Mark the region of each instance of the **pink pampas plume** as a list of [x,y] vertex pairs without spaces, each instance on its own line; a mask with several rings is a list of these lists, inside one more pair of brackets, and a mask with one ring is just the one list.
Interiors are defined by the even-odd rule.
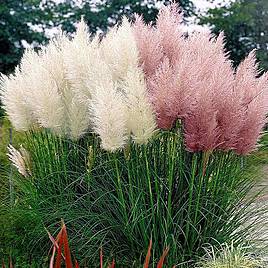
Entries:
[[233,90],[233,87],[229,87],[225,93],[218,96],[218,100],[219,101],[215,100],[218,108],[217,119],[219,131],[220,135],[218,141],[217,148],[225,151],[232,150],[236,147],[239,136],[239,130],[242,124],[243,120],[243,111],[241,107],[241,103],[239,99]]
[[155,74],[152,78],[148,80],[148,85],[150,92],[151,100],[155,108],[155,111],[157,115],[157,123],[159,128],[166,129],[170,129],[174,123],[177,118],[177,116],[170,101],[173,96],[174,91],[173,76],[174,78],[173,70],[169,63],[169,59],[165,59]]
[[236,91],[240,94],[241,100],[241,106],[243,113],[242,124],[239,130],[238,142],[235,148],[235,152],[239,154],[247,154],[256,149],[258,139],[260,138],[260,134],[266,122],[267,107],[268,93],[268,78],[267,74],[263,74],[260,78],[256,79],[256,75],[258,75],[258,67],[256,63],[255,52],[256,51],[252,51],[249,55],[240,65],[237,70],[236,79]]
[[256,78],[259,75],[258,64],[256,61],[256,50],[252,50],[242,63],[238,66],[236,74],[236,83],[237,93],[240,93],[240,97],[242,98],[243,105],[247,105],[258,92],[258,90],[259,90],[257,86],[258,82]]
[[[157,20],[156,27],[147,26],[143,24],[140,18],[136,21],[136,39],[139,44],[144,43],[139,46],[142,65],[145,72],[149,94],[157,115],[157,122],[159,127],[165,129],[171,129],[177,119],[183,119],[186,133],[186,146],[189,151],[210,150],[216,148],[220,138],[217,113],[218,114],[216,101],[221,87],[225,89],[231,86],[233,79],[233,71],[230,63],[224,50],[224,37],[221,33],[217,39],[213,38],[209,32],[194,33],[190,37],[186,39],[180,25],[182,21],[182,15],[178,6],[174,4],[161,9]],[[160,47],[162,52],[160,63],[153,69],[148,63],[147,55],[154,55],[149,57],[154,59],[155,53],[150,47],[146,46],[148,42],[147,38],[148,32],[154,34],[155,47]],[[226,122],[225,118],[228,114],[222,118],[222,123]],[[147,31],[145,35],[141,35],[142,30]],[[156,46],[158,37],[158,46]]]
[[212,151],[217,147],[220,134],[217,119],[218,111],[215,102],[218,92],[218,86],[221,81],[221,76],[219,76],[218,72],[222,64],[222,58],[218,57],[218,53],[213,53],[218,47],[217,40],[211,38],[210,34],[204,32],[200,33],[196,33],[188,38],[187,51],[185,55],[185,60],[188,60],[187,67],[188,73],[186,74],[188,78],[187,88],[192,94],[191,102],[188,102],[188,111],[187,111],[183,121],[184,125],[184,132],[186,149],[192,152],[201,151]]
[[181,25],[182,19],[182,13],[177,4],[174,3],[169,6],[166,6],[160,9],[158,17],[156,23],[156,28],[151,25],[146,25],[143,20],[141,16],[136,16],[134,27],[135,36],[140,56],[140,64],[143,68],[144,71],[147,76],[151,76],[156,70],[164,58],[164,55],[173,64],[179,56],[181,50],[182,50],[184,42],[183,33]]
[[163,49],[164,55],[169,59],[172,64],[180,57],[180,52],[183,50],[184,38],[182,38],[184,34],[182,27],[183,15],[182,11],[176,3],[172,3],[171,5],[162,7],[158,14],[156,23],[157,35],[159,36],[159,40]]
[[213,75],[217,76],[214,86],[214,91],[216,91],[215,99],[214,104],[217,109],[217,119],[219,134],[219,138],[217,144],[217,149],[220,149],[226,151],[233,149],[237,143],[238,135],[238,130],[242,123],[242,116],[241,101],[238,95],[234,90],[235,81],[234,72],[232,65],[232,63],[229,59],[224,47],[225,46],[224,35],[225,34],[221,33],[220,34],[214,43],[215,45],[212,51],[218,55],[218,63],[214,69]]
[[[217,117],[217,113],[212,105],[213,97],[210,92],[211,88],[208,88],[202,92],[197,100],[193,110],[184,120],[184,134],[186,149],[191,152],[204,151],[211,151],[215,149],[217,145],[219,133],[218,132]],[[204,87],[202,83],[200,83],[200,87]]]
[[144,72],[147,77],[152,75],[160,64],[163,57],[163,53],[161,45],[159,39],[158,33],[155,28],[150,25],[145,25],[145,24],[141,16],[136,16],[135,24],[133,26],[137,45],[139,52],[140,62],[140,66],[142,66]]
[[245,154],[254,149],[260,132],[265,121],[267,94],[267,77],[256,79],[259,74],[254,50],[239,67],[235,75],[231,62],[225,49],[224,36],[222,32],[217,38],[212,37],[210,32],[193,33],[186,39],[181,28],[182,16],[178,5],[174,4],[168,7],[163,7],[160,11],[157,19],[156,26],[145,25],[140,17],[136,18],[134,28],[136,40],[139,50],[140,64],[144,71],[149,95],[157,115],[157,121],[159,128],[168,129],[172,128],[177,119],[181,119],[183,123],[186,149],[190,151],[207,151],[218,149],[227,151],[234,150],[238,153]]

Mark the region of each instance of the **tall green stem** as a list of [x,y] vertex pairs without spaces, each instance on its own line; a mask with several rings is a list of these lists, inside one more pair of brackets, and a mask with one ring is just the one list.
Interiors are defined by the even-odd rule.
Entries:
[[193,154],[192,156],[192,160],[191,175],[189,187],[189,200],[187,212],[186,223],[185,239],[185,243],[186,245],[189,238],[190,225],[192,225],[191,218],[193,196],[195,179],[196,175],[197,165],[198,160],[198,156],[197,154]]

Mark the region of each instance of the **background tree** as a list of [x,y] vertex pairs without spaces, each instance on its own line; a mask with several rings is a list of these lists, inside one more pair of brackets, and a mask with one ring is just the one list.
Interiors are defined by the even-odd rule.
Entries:
[[[142,14],[146,22],[155,21],[158,12],[158,8],[157,3],[162,2],[165,4],[168,4],[174,1],[168,0],[161,1],[151,0],[144,1],[128,0],[103,0],[97,1],[82,0],[81,4],[77,6],[77,0],[68,0],[61,3],[57,6],[57,13],[62,15],[57,17],[59,18],[57,25],[61,25],[63,29],[69,32],[73,32],[75,28],[74,27],[74,22],[80,20],[81,16],[83,16],[88,25],[91,32],[94,33],[98,30],[105,31],[109,27],[117,23],[123,15],[130,17],[135,13]],[[174,2],[176,2],[180,5],[186,16],[191,16],[194,12],[194,6],[191,0],[178,0]]]
[[23,44],[29,44],[40,45],[46,41],[45,32],[45,28],[53,27],[49,23],[52,16],[53,9],[51,8],[56,4],[50,0],[42,3],[38,0],[1,0],[0,3],[0,72],[6,74],[13,71],[15,64],[16,66],[24,50]]
[[[25,43],[37,46],[44,43],[48,40],[46,34],[49,28],[60,27],[65,31],[69,32],[73,32],[75,28],[75,24],[83,16],[89,27],[91,32],[94,33],[98,30],[105,31],[108,27],[113,25],[119,21],[122,15],[130,16],[134,12],[144,15],[145,21],[154,21],[158,12],[157,3],[161,1],[151,0],[144,1],[128,0],[84,0],[80,1],[74,0],[65,0],[58,3],[52,0],[0,0],[0,72],[6,74],[12,72],[18,63],[23,51]],[[193,13],[193,5],[191,0],[180,0],[178,1],[187,16]],[[172,1],[163,0],[167,4]]]
[[268,0],[237,0],[229,5],[214,8],[209,10],[205,16],[201,17],[200,23],[209,25],[214,33],[217,34],[223,30],[226,36],[226,42],[227,50],[231,51],[230,55],[236,67],[242,59],[254,48],[258,49],[257,54],[258,59],[261,61],[261,67],[266,70],[268,69],[268,53],[267,49],[268,41]]

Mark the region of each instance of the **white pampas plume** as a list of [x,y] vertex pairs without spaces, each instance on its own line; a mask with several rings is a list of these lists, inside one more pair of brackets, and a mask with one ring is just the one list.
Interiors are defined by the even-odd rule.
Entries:
[[119,27],[115,26],[111,31],[107,33],[106,37],[102,40],[100,48],[104,60],[109,66],[112,72],[114,80],[119,80],[126,75],[130,67],[134,66],[138,66],[138,57],[139,53],[137,47],[133,30],[130,23],[126,17],[124,17],[122,23]]
[[[98,36],[91,40],[88,32],[88,28],[83,20],[77,25],[77,30],[73,39],[65,43],[62,49],[63,55],[64,67],[66,72],[66,76],[69,82],[73,95],[69,97],[72,105],[68,107],[73,111],[70,114],[70,124],[72,136],[81,136],[81,133],[93,128],[92,123],[96,126],[97,125],[91,117],[90,111],[95,110],[94,105],[98,102],[95,95],[94,104],[92,104],[92,95],[96,92],[96,88],[100,88],[110,83],[109,77],[107,80],[107,66],[100,58],[98,46],[99,46]],[[81,129],[80,133],[75,133],[77,129]]]
[[8,147],[8,153],[7,155],[9,159],[12,163],[12,165],[16,167],[17,168],[19,173],[26,177],[29,175],[31,175],[30,166],[30,157],[28,152],[22,147],[21,145],[19,150],[15,149],[11,144]]
[[126,93],[125,96],[126,96],[125,100],[127,104],[127,127],[128,131],[132,134],[134,141],[140,144],[146,143],[152,136],[156,128],[156,123],[155,118],[152,107],[149,101],[146,90],[146,86],[143,73],[138,67],[132,67],[128,72],[124,80],[124,89]]
[[50,129],[57,134],[67,136],[75,140],[82,136],[87,131],[89,124],[89,120],[88,109],[85,105],[81,105],[76,95],[75,94],[71,84],[66,77],[66,73],[63,52],[63,48],[66,47],[69,42],[66,36],[62,35],[51,41],[47,47],[43,47],[39,55],[38,59],[31,62],[31,67],[28,68],[29,91],[27,94],[28,98],[27,100],[40,125],[45,128]]
[[[52,44],[52,54],[50,58],[51,62],[51,67],[53,67],[54,73],[53,79],[58,82],[58,91],[60,94],[63,105],[64,119],[61,125],[61,131],[68,137],[74,140],[78,139],[87,132],[90,123],[89,112],[88,106],[84,103],[82,103],[76,93],[78,85],[69,80],[69,72],[72,68],[71,63],[67,61],[68,57],[66,51],[71,48],[71,41],[68,40],[66,36],[62,35]],[[77,77],[73,76],[75,82],[82,80],[78,73],[76,73]],[[76,43],[79,48],[80,42],[79,44],[80,39],[79,38]],[[56,61],[52,59],[53,57]]]
[[125,145],[127,139],[126,124],[126,107],[122,97],[121,93],[116,91],[117,87],[116,83],[112,81],[112,76],[107,69],[106,77],[110,77],[110,81],[103,84],[96,88],[92,97],[92,101],[90,107],[92,115],[93,128],[94,132],[100,136],[101,140],[101,144],[103,149],[111,151],[115,151],[121,148]]
[[24,131],[29,130],[32,125],[34,124],[35,120],[33,116],[32,112],[29,106],[26,101],[25,87],[27,86],[25,82],[25,78],[19,69],[19,67],[17,67],[14,75],[4,76],[4,75],[0,77],[0,88],[1,90],[0,95],[1,101],[8,116],[13,126],[18,130]]
[[[70,41],[64,49],[64,60],[67,72],[67,76],[74,90],[76,95],[81,102],[81,105],[86,104],[90,112],[91,126],[94,132],[100,137],[102,147],[107,150],[114,151],[123,147],[127,139],[126,122],[126,114],[125,110],[126,106],[122,98],[122,92],[118,92],[118,82],[114,79],[112,69],[103,59],[101,51],[99,47],[99,41],[97,37],[91,41],[88,34],[88,30],[83,20],[78,25],[77,33],[75,34],[74,39]],[[108,44],[105,37],[104,42]],[[116,55],[122,57],[118,54]]]
[[81,103],[77,96],[76,96],[74,91],[72,87],[68,81],[66,81],[66,88],[62,96],[63,102],[64,100],[65,124],[65,135],[73,140],[77,140],[78,139],[88,131],[90,123],[89,111],[88,107],[85,103]]
[[[76,33],[72,41],[62,34],[50,42],[47,47],[42,47],[39,53],[30,50],[24,54],[21,64],[14,77],[3,79],[3,101],[12,120],[17,128],[26,130],[35,122],[45,128],[51,129],[55,134],[68,136],[73,139],[78,139],[90,129],[97,133],[101,139],[103,148],[112,151],[123,147],[131,134],[136,143],[145,143],[152,135],[155,128],[154,115],[146,91],[145,83],[142,71],[138,66],[138,51],[132,27],[125,17],[121,26],[113,28],[100,43],[98,36],[91,40],[86,25],[83,20],[78,24]],[[16,91],[15,102],[12,96]],[[17,83],[20,88],[16,89]]]
[[63,48],[64,63],[66,70],[66,75],[72,86],[78,98],[83,102],[88,101],[91,97],[92,85],[89,83],[95,78],[100,79],[99,75],[96,69],[96,65],[98,65],[98,42],[99,44],[98,36],[95,37],[93,41],[90,40],[90,36],[88,30],[88,28],[83,19],[82,19],[77,26],[77,29],[73,39],[68,42]]
[[152,136],[156,126],[155,120],[152,108],[146,92],[146,87],[142,70],[139,66],[139,53],[133,29],[129,21],[124,17],[122,24],[117,28],[112,29],[102,41],[101,50],[104,60],[108,65],[113,76],[113,80],[117,82],[119,86],[119,90],[123,92],[125,102],[127,107],[126,111],[127,115],[127,129],[137,143],[146,143],[151,136]]
[[26,96],[26,101],[40,125],[45,128],[51,129],[57,133],[62,133],[62,127],[64,120],[64,105],[61,96],[61,92],[64,85],[64,77],[63,77],[61,61],[59,54],[59,44],[63,37],[59,37],[58,39],[51,41],[47,47],[43,47],[39,53],[32,57],[28,57],[27,54],[23,56],[21,68],[21,72],[25,75],[27,87],[25,88],[24,92]]

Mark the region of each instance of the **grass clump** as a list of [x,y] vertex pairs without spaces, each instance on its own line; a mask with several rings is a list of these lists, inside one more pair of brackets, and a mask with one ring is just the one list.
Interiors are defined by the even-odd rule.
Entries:
[[239,246],[235,247],[233,243],[229,244],[225,243],[220,247],[218,248],[211,246],[205,249],[207,253],[205,258],[198,264],[197,268],[265,268],[264,263],[260,259],[256,258],[256,255],[248,252],[248,247]]
[[4,213],[9,233],[13,231],[13,236],[9,237],[9,244],[13,245],[13,249],[35,260],[45,259],[50,246],[45,228],[53,235],[59,231],[60,225],[54,224],[62,219],[66,222],[70,236],[70,245],[76,250],[75,255],[82,266],[98,265],[99,247],[103,248],[104,254],[108,257],[113,256],[117,264],[126,267],[136,267],[143,262],[151,239],[153,243],[151,263],[155,266],[165,247],[169,247],[169,253],[166,261],[168,266],[182,263],[179,267],[190,267],[196,259],[204,254],[203,245],[209,243],[213,244],[216,240],[222,243],[235,240],[235,247],[247,240],[257,226],[253,224],[245,224],[253,217],[259,222],[260,209],[250,209],[255,197],[248,198],[248,193],[255,183],[255,179],[241,171],[241,158],[232,152],[190,153],[185,150],[180,128],[176,128],[173,132],[160,131],[148,145],[131,144],[124,150],[113,153],[102,150],[98,138],[91,134],[76,142],[57,137],[47,131],[28,132],[24,145],[31,157],[31,175],[27,177],[16,175],[14,179],[16,194],[15,202],[11,207],[7,201]]

